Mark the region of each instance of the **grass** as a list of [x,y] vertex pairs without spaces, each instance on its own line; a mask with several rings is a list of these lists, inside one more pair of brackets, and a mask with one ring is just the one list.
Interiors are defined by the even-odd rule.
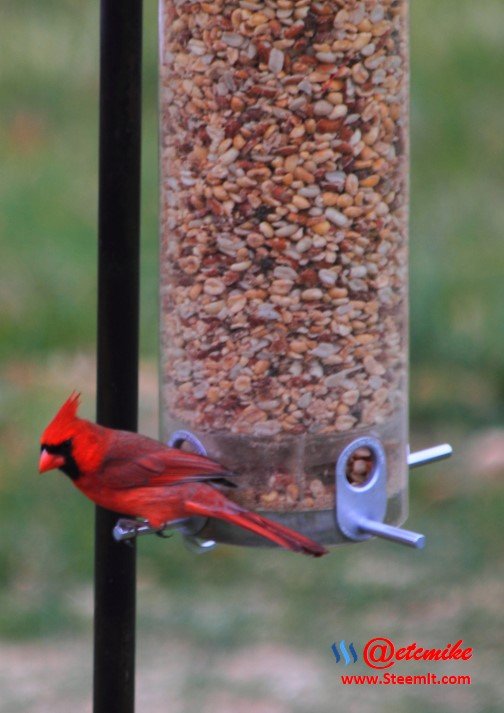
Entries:
[[[455,368],[454,377],[445,382],[443,397],[426,408],[423,403],[419,415],[425,419],[446,418],[446,402],[455,403],[464,420],[483,421],[502,416],[502,355],[504,333],[500,326],[504,289],[501,277],[504,266],[501,233],[504,220],[504,208],[498,197],[502,186],[503,143],[500,139],[500,110],[504,101],[504,87],[497,79],[504,56],[504,50],[495,29],[504,16],[501,3],[488,0],[478,4],[467,2],[432,2],[412,3],[413,51],[412,56],[412,130],[411,309],[412,361],[415,375],[430,371],[448,372]],[[472,386],[475,378],[481,382],[480,389],[489,393],[486,414],[477,401],[473,406]],[[454,15],[457,19],[455,32],[453,22]]]
[[[139,565],[139,608],[142,681],[155,681],[152,692],[141,687],[141,700],[155,709],[177,690],[179,710],[248,710],[254,696],[260,713],[332,712],[336,698],[351,710],[393,710],[401,713],[499,710],[502,647],[498,636],[502,595],[500,535],[504,492],[498,480],[468,468],[465,446],[475,430],[500,422],[504,414],[504,387],[502,309],[504,298],[502,231],[504,220],[501,126],[504,5],[498,0],[424,0],[412,3],[411,387],[414,443],[429,443],[453,433],[461,453],[450,467],[440,466],[413,478],[411,528],[428,533],[428,548],[420,554],[378,542],[340,549],[319,562],[273,552],[221,548],[202,558],[187,552],[180,541],[143,540]],[[60,477],[34,478],[38,435],[57,404],[74,386],[84,389],[86,415],[92,416],[96,283],[98,9],[83,0],[5,0],[0,33],[3,55],[0,93],[3,119],[0,125],[0,233],[2,260],[0,337],[0,636],[12,646],[51,646],[55,636],[85,642],[91,618],[92,510]],[[463,637],[476,649],[472,669],[477,682],[469,691],[389,691],[382,696],[342,690],[328,646],[344,637],[360,643],[382,632],[403,642],[419,638],[430,646]],[[155,363],[157,346],[157,176],[155,3],[145,3],[145,31],[142,244],[142,355],[147,368],[141,401],[143,430],[156,433]],[[43,711],[19,690],[0,703],[0,711]],[[316,673],[309,688],[298,691],[290,677],[309,677],[310,665]],[[259,672],[238,675],[235,668],[249,657]],[[90,671],[80,692],[84,711]],[[169,676],[169,665],[175,666],[177,681]],[[260,673],[260,657],[270,664]],[[181,661],[170,664],[175,649]]]

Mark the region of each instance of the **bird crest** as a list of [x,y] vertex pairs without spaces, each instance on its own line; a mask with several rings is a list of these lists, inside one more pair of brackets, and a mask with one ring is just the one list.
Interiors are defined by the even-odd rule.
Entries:
[[61,407],[42,435],[41,442],[46,443],[58,443],[70,437],[74,429],[78,409],[80,401],[80,393],[74,391]]

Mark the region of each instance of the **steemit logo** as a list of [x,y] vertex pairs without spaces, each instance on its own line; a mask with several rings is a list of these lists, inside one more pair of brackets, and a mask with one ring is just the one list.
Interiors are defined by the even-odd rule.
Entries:
[[[355,664],[358,660],[358,656],[355,650],[353,643],[349,643],[347,651],[347,646],[345,640],[340,640],[339,645],[335,642],[331,647],[332,651],[336,660],[336,663],[340,663],[343,658],[345,665],[349,665],[351,663]],[[351,659],[349,653],[352,655],[353,661]]]

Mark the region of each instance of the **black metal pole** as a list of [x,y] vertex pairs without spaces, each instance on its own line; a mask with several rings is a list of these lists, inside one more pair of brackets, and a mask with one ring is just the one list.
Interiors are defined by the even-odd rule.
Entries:
[[[138,387],[139,278],[140,173],[141,103],[142,0],[101,0],[99,192],[97,419],[102,425],[134,431],[137,427]],[[134,713],[136,557],[135,548],[113,541],[112,530],[119,515],[97,507],[96,512],[95,547],[94,713]]]

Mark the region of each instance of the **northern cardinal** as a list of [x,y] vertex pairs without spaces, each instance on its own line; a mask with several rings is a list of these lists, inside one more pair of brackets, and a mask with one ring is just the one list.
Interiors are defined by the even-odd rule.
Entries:
[[100,506],[116,512],[146,519],[152,528],[160,530],[171,522],[193,516],[214,517],[245,528],[270,540],[284,548],[318,557],[328,552],[324,547],[304,536],[256,513],[248,511],[225,496],[216,486],[234,486],[228,479],[232,475],[217,463],[205,457],[168,447],[158,441],[135,433],[102,427],[78,417],[79,394],[72,393],[42,434],[39,473],[55,469],[62,470],[87,497]]

